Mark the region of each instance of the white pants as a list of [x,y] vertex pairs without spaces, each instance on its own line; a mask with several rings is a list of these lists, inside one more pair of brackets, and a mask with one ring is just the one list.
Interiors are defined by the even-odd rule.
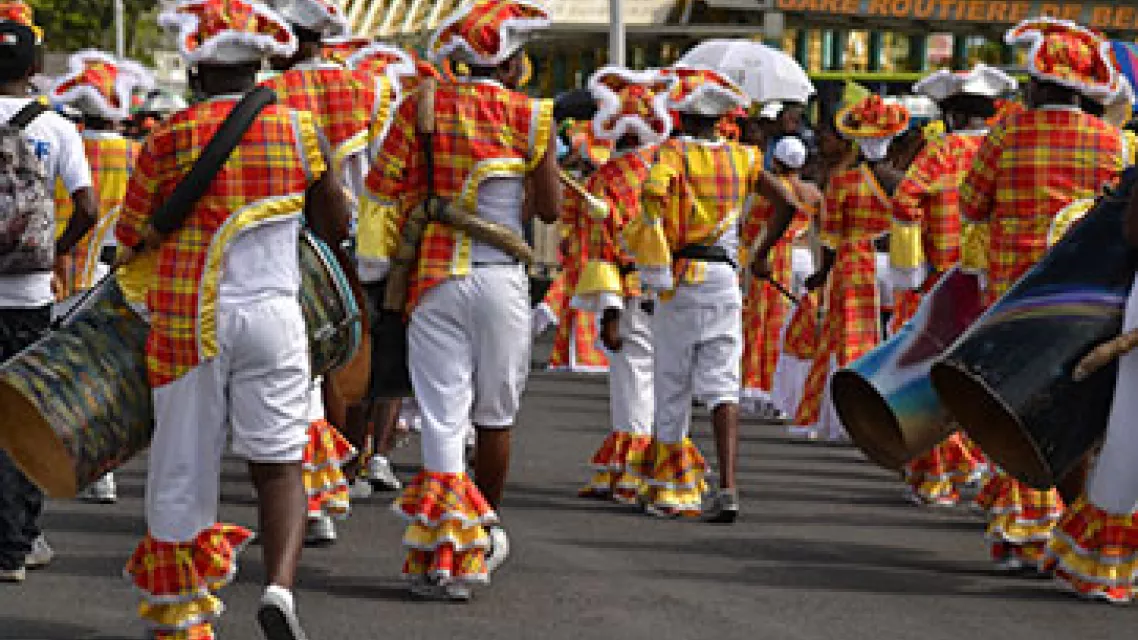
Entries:
[[705,296],[695,287],[681,287],[673,299],[657,305],[652,328],[655,372],[654,379],[654,421],[656,438],[662,442],[672,444],[682,441],[689,435],[693,397],[712,410],[722,404],[738,404],[741,381],[742,335],[742,313],[741,296],[736,288],[734,296]]
[[[1088,480],[1088,497],[1093,504],[1112,514],[1128,514],[1138,508],[1138,465],[1135,460],[1138,449],[1138,365],[1138,352],[1133,351],[1120,358],[1114,397],[1102,451]],[[1127,302],[1122,330],[1128,331],[1138,327],[1138,287],[1133,287]]]
[[654,407],[653,398],[653,362],[651,316],[641,309],[641,298],[627,300],[620,322],[620,332],[623,342],[622,351],[609,354],[610,411],[613,431],[648,436],[652,435],[652,423]]
[[422,443],[424,466],[429,472],[458,473],[465,470],[464,439],[472,424],[480,428],[508,428],[513,425],[530,366],[532,312],[529,303],[529,281],[522,266],[474,267],[469,275],[444,282],[429,290],[412,313],[408,333],[409,368],[416,399],[422,415]]
[[186,542],[217,520],[221,463],[228,432],[232,430],[232,448],[236,454],[254,463],[300,463],[307,440],[311,383],[305,324],[296,299],[274,298],[219,311],[218,318],[219,354],[172,382],[153,390],[156,427],[150,450],[145,512],[151,536],[163,541]]

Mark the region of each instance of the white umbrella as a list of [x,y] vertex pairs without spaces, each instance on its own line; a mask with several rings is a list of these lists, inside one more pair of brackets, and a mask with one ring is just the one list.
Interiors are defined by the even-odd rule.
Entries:
[[737,83],[757,102],[769,102],[774,101],[804,103],[814,94],[815,90],[806,73],[794,59],[784,52],[753,41],[745,40],[713,39],[701,43],[682,56],[677,64],[695,67],[710,68],[723,74]]

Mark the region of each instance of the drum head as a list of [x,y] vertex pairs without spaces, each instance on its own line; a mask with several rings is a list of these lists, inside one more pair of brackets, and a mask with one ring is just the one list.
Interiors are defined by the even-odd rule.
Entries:
[[1036,489],[1047,490],[1054,486],[1054,474],[1042,453],[1031,438],[1021,421],[980,376],[974,375],[959,363],[946,359],[933,365],[931,376],[933,384],[943,403],[973,441],[1008,474]]
[[0,405],[3,409],[3,416],[0,420],[0,448],[4,449],[23,473],[49,495],[54,498],[72,498],[77,492],[74,462],[67,448],[33,403],[19,391],[0,381]]
[[893,411],[886,400],[866,378],[852,370],[844,369],[834,373],[831,383],[831,390],[835,406],[844,427],[856,446],[862,450],[871,461],[889,470],[899,471],[909,458],[901,428]]

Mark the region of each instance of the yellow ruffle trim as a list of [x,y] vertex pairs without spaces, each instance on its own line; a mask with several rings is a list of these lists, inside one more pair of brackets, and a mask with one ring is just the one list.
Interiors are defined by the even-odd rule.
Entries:
[[145,601],[141,602],[138,608],[138,614],[152,629],[170,632],[187,632],[220,616],[224,610],[224,606],[220,600],[213,595],[207,594],[193,601],[169,604],[153,604]]
[[451,474],[435,473],[423,471],[409,484],[392,508],[409,522],[402,542],[407,551],[403,572],[406,576],[426,576],[445,581],[481,583],[489,580],[484,557],[490,542],[483,526],[497,522],[497,516],[477,488],[465,473]]
[[579,296],[594,295],[604,293],[609,293],[621,296],[624,290],[622,279],[619,270],[615,264],[599,260],[592,260],[586,263],[579,276],[575,294]]
[[166,630],[154,629],[151,631],[153,635],[153,640],[215,640],[212,624],[206,622],[202,622],[185,629],[179,630]]
[[[1118,515],[1108,513],[1089,503],[1085,497],[1080,497],[1070,509],[1056,529],[1047,548],[1046,568],[1057,571],[1060,580],[1067,582],[1070,587],[1085,595],[1097,595],[1091,587],[1104,591],[1121,588],[1126,591],[1132,590],[1138,580],[1138,516],[1131,514]],[[1115,591],[1102,596],[1115,601],[1123,593]]]
[[924,265],[925,259],[921,238],[921,226],[917,224],[908,224],[895,220],[892,225],[889,244],[890,254],[890,266],[896,269],[914,270]]

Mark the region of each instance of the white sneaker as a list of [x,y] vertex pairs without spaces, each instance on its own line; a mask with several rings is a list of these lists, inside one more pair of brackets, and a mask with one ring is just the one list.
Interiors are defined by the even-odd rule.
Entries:
[[331,517],[324,515],[314,518],[307,519],[305,539],[305,544],[313,546],[325,546],[330,545],[337,540],[337,535],[334,522]]
[[354,480],[349,489],[349,496],[351,500],[361,500],[369,498],[373,495],[374,491],[371,484],[366,478],[359,477]]
[[468,602],[472,597],[472,590],[468,584],[450,582],[446,584],[442,584],[437,580],[423,576],[415,576],[409,586],[410,594],[416,598],[425,600],[459,602]]
[[397,491],[402,488],[402,484],[393,471],[386,457],[379,455],[374,455],[368,460],[367,473],[367,478],[370,482],[375,490],[382,491]]
[[509,538],[504,528],[499,525],[491,525],[487,529],[491,544],[486,554],[487,573],[492,574],[500,568],[508,558],[510,553],[510,543]]
[[307,637],[300,625],[296,615],[293,597],[290,591],[276,585],[269,585],[263,594],[257,616],[258,621],[265,637],[269,640],[307,640]]
[[25,567],[18,567],[20,568],[8,570],[0,569],[0,582],[15,583],[21,583],[25,581],[26,577],[26,571]]
[[54,551],[47,542],[45,536],[41,535],[32,542],[32,549],[27,555],[25,559],[25,567],[28,569],[39,569],[48,566],[54,558]]
[[113,473],[107,473],[90,485],[79,494],[78,498],[85,502],[101,504],[114,504],[117,500],[117,489]]

